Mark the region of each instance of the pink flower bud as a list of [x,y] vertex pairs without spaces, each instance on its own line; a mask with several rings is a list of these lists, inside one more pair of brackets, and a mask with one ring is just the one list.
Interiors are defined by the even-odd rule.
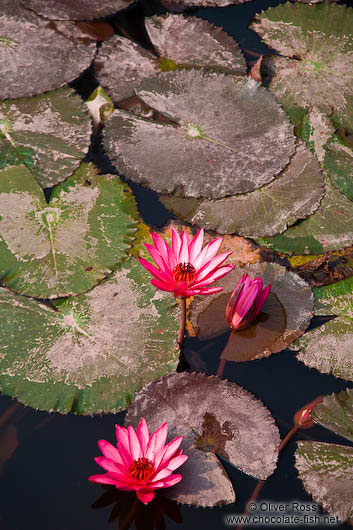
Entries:
[[263,290],[262,278],[258,277],[252,280],[251,280],[248,274],[244,274],[236,286],[231,296],[226,308],[226,320],[233,330],[242,330],[250,326],[251,323],[255,320],[262,308],[271,290],[271,285],[267,285]]
[[296,426],[301,429],[307,429],[312,427],[316,424],[312,419],[310,414],[314,407],[319,403],[323,402],[323,398],[324,397],[320,396],[308,404],[305,405],[294,414],[293,421]]

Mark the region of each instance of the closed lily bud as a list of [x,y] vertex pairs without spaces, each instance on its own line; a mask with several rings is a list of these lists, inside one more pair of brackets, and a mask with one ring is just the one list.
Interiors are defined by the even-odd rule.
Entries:
[[293,418],[294,423],[298,428],[303,429],[307,429],[313,427],[315,424],[311,417],[311,412],[315,406],[323,401],[323,397],[321,395],[311,402],[305,405],[300,409],[296,412]]
[[255,320],[262,308],[271,290],[271,285],[267,285],[263,290],[262,278],[258,277],[252,280],[251,280],[248,274],[244,274],[237,284],[230,298],[226,308],[226,320],[233,330],[242,330],[250,326],[253,321]]

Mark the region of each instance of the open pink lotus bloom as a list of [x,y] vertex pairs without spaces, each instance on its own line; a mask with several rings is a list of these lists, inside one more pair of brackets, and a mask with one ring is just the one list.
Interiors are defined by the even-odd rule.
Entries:
[[138,258],[143,267],[147,269],[154,277],[150,282],[156,287],[164,291],[173,292],[174,297],[180,296],[185,297],[217,293],[223,289],[222,287],[207,287],[228,273],[235,267],[231,265],[220,266],[232,252],[227,252],[216,256],[222,241],[222,237],[215,239],[203,248],[204,230],[200,229],[192,241],[184,230],[181,235],[172,227],[172,244],[171,248],[159,234],[152,233],[154,245],[144,244],[157,266],[156,267],[143,258]]
[[263,290],[262,278],[258,277],[253,280],[251,280],[248,274],[244,274],[237,284],[231,296],[226,308],[226,319],[229,325],[235,330],[241,330],[247,328],[256,318],[264,304],[271,290],[271,286],[267,285]]
[[90,476],[89,481],[113,485],[118,489],[128,491],[135,491],[140,501],[146,504],[153,500],[155,489],[171,487],[182,480],[182,475],[172,473],[187,460],[188,456],[182,454],[180,447],[183,437],[178,437],[165,445],[168,432],[168,423],[164,423],[150,436],[145,418],[142,418],[136,432],[130,425],[128,429],[116,425],[117,447],[104,440],[99,440],[98,445],[104,456],[95,458],[95,461],[108,473]]

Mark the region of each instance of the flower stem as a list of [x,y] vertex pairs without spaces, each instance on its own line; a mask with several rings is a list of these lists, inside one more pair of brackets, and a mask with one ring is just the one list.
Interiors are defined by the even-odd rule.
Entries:
[[181,348],[184,342],[185,335],[186,315],[186,297],[181,297],[180,302],[180,307],[181,311],[180,318],[180,325],[178,333],[178,337],[177,341],[180,348]]

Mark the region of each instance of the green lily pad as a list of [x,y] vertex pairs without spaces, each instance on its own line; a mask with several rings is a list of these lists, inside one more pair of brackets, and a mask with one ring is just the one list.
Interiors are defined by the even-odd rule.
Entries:
[[2,0],[1,5],[0,32],[0,73],[2,81],[0,87],[0,99],[15,98],[32,96],[47,91],[56,89],[77,78],[84,70],[90,66],[96,52],[96,43],[88,39],[73,39],[66,36],[32,11],[23,8],[22,4],[17,0]]
[[93,2],[90,0],[75,0],[75,2],[65,0],[58,3],[57,0],[20,0],[24,7],[34,11],[39,15],[52,20],[89,20],[106,17],[114,14],[132,5],[137,0],[104,0],[104,2]]
[[338,250],[353,245],[353,202],[342,195],[327,181],[325,194],[317,211],[306,219],[287,229],[283,234],[268,238],[257,238],[258,243],[273,250],[287,254],[319,254],[334,250]]
[[93,122],[96,127],[103,124],[105,120],[114,110],[114,105],[112,101],[101,86],[98,86],[91,94],[85,103],[92,118]]
[[238,385],[225,380],[199,373],[174,373],[150,384],[141,390],[129,407],[125,420],[126,424],[136,426],[144,416],[151,432],[167,420],[169,437],[183,436],[182,449],[189,457],[181,469],[183,480],[176,486],[165,491],[166,495],[181,503],[206,507],[235,502],[235,493],[231,483],[216,455],[220,455],[245,472],[263,480],[273,473],[276,465],[280,440],[277,427],[267,408],[251,394]]
[[93,165],[83,163],[72,177],[56,187],[47,204],[43,192],[25,166],[13,166],[0,171],[0,272],[2,283],[23,294],[40,298],[55,298],[83,292],[91,288],[110,273],[113,267],[125,257],[130,246],[136,229],[137,215],[135,203],[129,188],[113,175],[98,175]]
[[146,30],[157,53],[156,55],[124,37],[117,36],[102,45],[98,52],[95,64],[96,77],[112,98],[117,102],[134,94],[134,90],[143,79],[154,76],[162,71],[169,70],[197,68],[204,68],[234,74],[246,74],[246,65],[244,57],[238,44],[226,32],[206,21],[195,17],[184,17],[180,15],[169,14],[165,16],[153,16],[145,20]]
[[[308,326],[313,315],[313,298],[310,287],[297,275],[276,264],[270,263],[258,263],[236,268],[217,282],[224,290],[211,297],[196,297],[193,301],[190,308],[190,322],[201,340],[212,338],[229,331],[230,335],[227,345],[221,356],[223,360],[240,362],[265,357],[282,350],[303,334]],[[271,294],[258,317],[249,328],[242,331],[231,332],[225,317],[226,306],[236,284],[246,272],[252,279],[258,276],[262,278],[264,287],[269,284],[271,285]]]
[[323,402],[318,404],[313,410],[311,414],[312,418],[328,429],[353,442],[353,389],[346,389],[338,393],[334,393],[324,398]]
[[193,197],[205,197],[213,199],[251,191],[273,180],[287,164],[295,149],[295,139],[287,117],[268,91],[252,80],[239,76],[228,76],[221,74],[207,74],[195,70],[162,73],[157,77],[144,80],[136,91],[142,101],[171,120],[163,124],[150,120],[142,119],[117,109],[106,121],[104,145],[107,153],[127,177],[160,193],[171,193]]
[[91,121],[86,108],[80,97],[70,88],[67,87],[32,98],[25,98],[0,102],[0,169],[10,165],[25,164],[43,188],[52,186],[64,180],[71,175],[87,152],[90,143],[91,129]]
[[2,392],[17,398],[23,403],[37,409],[68,413],[87,414],[117,412],[127,407],[135,393],[149,382],[175,370],[179,356],[175,341],[178,325],[175,299],[171,295],[157,291],[150,283],[150,274],[131,256],[112,277],[87,293],[55,302],[57,312],[34,300],[14,294],[5,289],[0,289],[0,311],[2,315],[0,329],[0,387]]
[[353,277],[326,286],[313,289],[315,300],[315,315],[337,315],[335,318],[312,330],[303,336],[297,344],[301,350],[297,358],[302,361],[308,366],[316,369],[323,373],[328,373],[347,380],[353,381],[353,361],[352,354],[353,332]]
[[325,146],[326,152],[324,163],[325,168],[332,182],[337,189],[349,199],[353,201],[353,149],[347,145],[336,136],[329,141]]
[[269,86],[283,104],[290,105],[296,104],[303,108],[315,106],[325,109],[328,115],[332,115],[332,109],[342,109],[347,104],[347,98],[353,95],[352,79],[353,75],[353,8],[334,4],[328,6],[324,4],[311,5],[295,4],[288,2],[256,15],[255,19],[251,26],[262,38],[266,44],[277,51],[279,55],[273,55],[268,62],[271,80]]
[[311,494],[315,502],[321,504],[323,508],[333,516],[339,519],[335,521],[336,525],[339,521],[353,524],[353,484],[352,480],[353,466],[353,447],[349,447],[340,445],[321,442],[300,441],[295,456],[299,477],[302,481],[306,491]]
[[[172,197],[165,195],[160,198],[163,204],[175,214],[191,223],[222,233],[233,233],[253,237],[271,236],[283,232],[290,225],[314,212],[319,206],[324,190],[324,180],[318,163],[313,154],[300,143],[288,167],[271,183],[250,193],[229,197],[216,201]],[[308,182],[310,182],[310,186],[308,190]]]

